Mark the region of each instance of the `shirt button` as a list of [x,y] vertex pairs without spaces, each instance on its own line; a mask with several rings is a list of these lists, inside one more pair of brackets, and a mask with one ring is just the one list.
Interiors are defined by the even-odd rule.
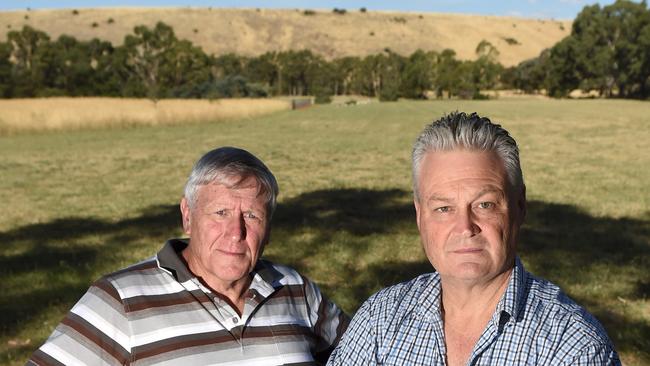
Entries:
[[234,317],[230,320],[234,323],[237,323],[238,322],[238,318],[236,317]]

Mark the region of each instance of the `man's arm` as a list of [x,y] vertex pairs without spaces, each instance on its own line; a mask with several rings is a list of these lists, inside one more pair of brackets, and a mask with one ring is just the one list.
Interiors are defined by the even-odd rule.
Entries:
[[114,364],[125,365],[130,363],[130,329],[124,306],[118,292],[108,279],[103,278],[95,282],[64,318],[47,340],[28,360],[27,365],[48,365],[73,364],[96,365]]
[[327,364],[328,366],[351,365],[377,365],[376,357],[377,351],[376,335],[372,323],[371,298],[362,305],[353,318],[348,329],[338,345],[332,353]]
[[591,344],[586,347],[574,358],[568,361],[562,363],[562,366],[620,366],[621,362],[615,350],[608,344]]
[[331,352],[338,343],[349,325],[350,319],[340,308],[321,293],[317,285],[303,277],[305,288],[305,295],[310,311],[310,318],[312,326],[312,330],[318,340],[313,353],[316,360],[324,364],[327,360]]

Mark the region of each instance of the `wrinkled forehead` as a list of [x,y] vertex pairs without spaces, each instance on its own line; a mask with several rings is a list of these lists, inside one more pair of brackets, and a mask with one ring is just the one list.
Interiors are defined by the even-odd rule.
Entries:
[[230,190],[234,193],[252,190],[256,198],[266,205],[269,200],[269,194],[265,189],[263,184],[253,175],[231,175],[219,174],[211,182],[205,185],[213,185],[222,186]]

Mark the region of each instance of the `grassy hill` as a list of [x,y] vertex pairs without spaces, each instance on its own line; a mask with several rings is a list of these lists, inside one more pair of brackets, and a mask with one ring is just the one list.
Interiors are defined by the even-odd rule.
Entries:
[[538,55],[542,50],[551,46],[570,33],[571,21],[542,20],[508,17],[427,13],[386,12],[350,10],[343,14],[334,13],[331,9],[303,9],[281,10],[257,9],[177,8],[81,8],[57,10],[21,10],[0,12],[0,39],[6,39],[6,33],[28,25],[44,31],[54,38],[62,34],[72,35],[81,40],[87,40],[95,37],[109,41],[116,45],[121,44],[126,34],[132,33],[134,26],[142,24],[152,26],[159,20],[171,25],[180,39],[187,39],[200,46],[208,53],[221,54],[232,52],[243,55],[254,56],[273,50],[308,49],[329,59],[350,55],[361,56],[382,52],[386,47],[406,56],[417,49],[441,51],[447,47],[455,50],[459,59],[474,59],[476,45],[484,39],[496,46],[500,53],[499,61],[507,67]]

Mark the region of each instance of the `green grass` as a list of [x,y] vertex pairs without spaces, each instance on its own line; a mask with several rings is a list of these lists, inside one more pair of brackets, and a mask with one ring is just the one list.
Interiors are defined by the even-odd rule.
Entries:
[[449,101],[370,104],[351,107],[322,106],[247,120],[203,124],[80,131],[0,137],[0,200],[4,207],[0,220],[0,277],[0,364],[22,364],[96,277],[153,254],[167,238],[181,235],[178,203],[190,166],[203,153],[218,145],[234,145],[246,148],[263,159],[276,174],[281,188],[280,204],[274,220],[271,242],[265,253],[268,258],[294,266],[319,283],[326,293],[351,314],[373,291],[431,269],[420,248],[411,200],[409,158],[412,141],[426,123],[452,110],[476,111],[507,127],[519,142],[530,207],[528,220],[523,229],[520,253],[528,269],[561,285],[575,299],[589,309],[603,322],[627,365],[650,364],[650,210],[650,120],[647,103],[633,101],[499,100],[478,102]]

